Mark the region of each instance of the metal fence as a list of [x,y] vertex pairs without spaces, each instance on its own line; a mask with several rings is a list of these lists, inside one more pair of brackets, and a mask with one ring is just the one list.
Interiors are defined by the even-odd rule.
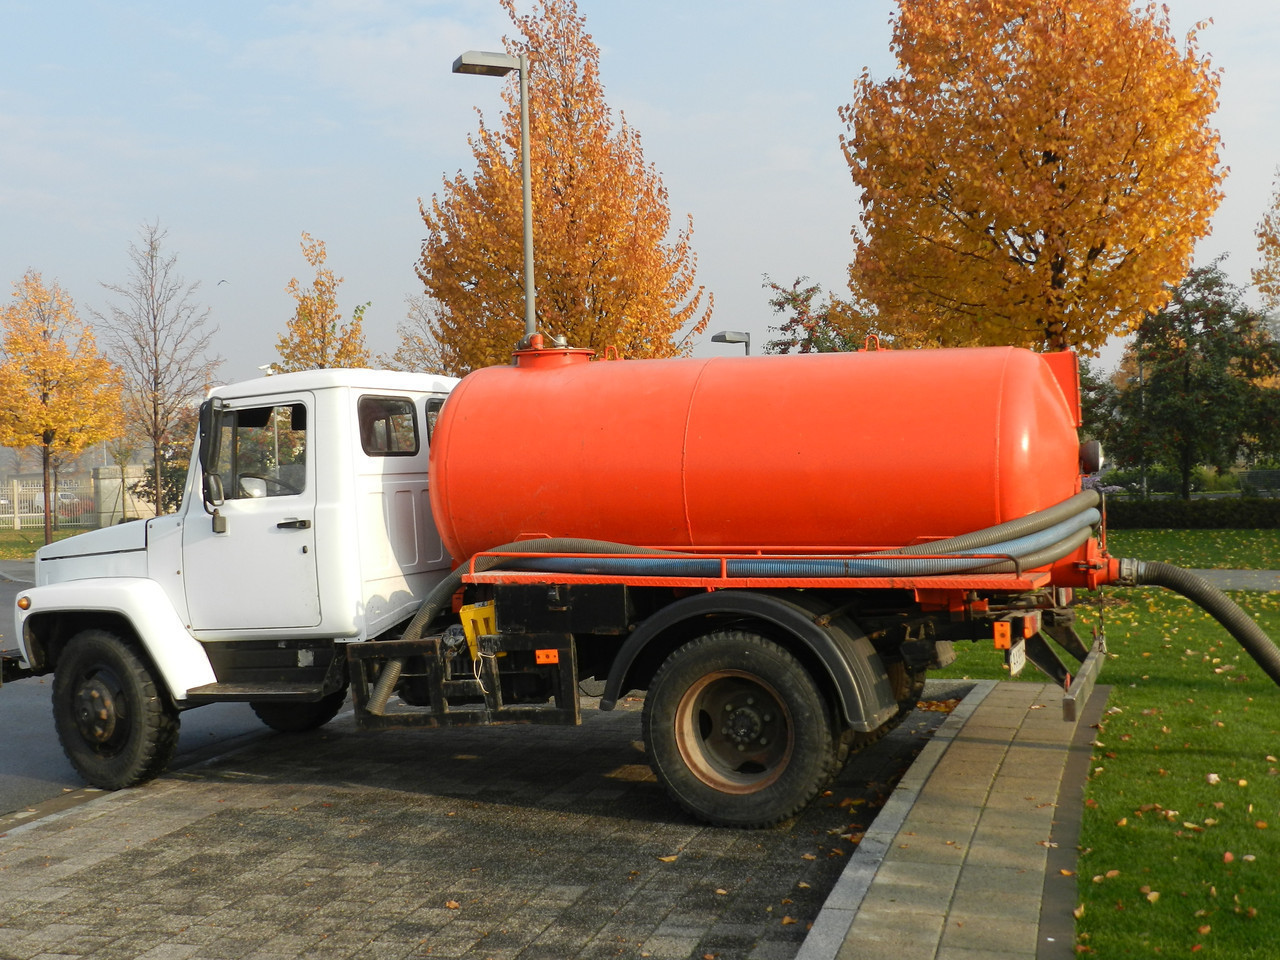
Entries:
[[[78,529],[92,528],[99,526],[99,515],[96,503],[94,481],[87,479],[59,480],[50,501],[50,516],[55,529],[73,528]],[[13,479],[0,486],[0,528],[20,530],[27,529],[42,529],[44,524],[44,489],[42,481],[35,479]]]

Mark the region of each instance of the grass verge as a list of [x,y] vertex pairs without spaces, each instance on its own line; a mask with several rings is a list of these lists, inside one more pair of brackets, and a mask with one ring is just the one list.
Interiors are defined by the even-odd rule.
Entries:
[[[0,530],[0,560],[13,560],[30,559],[44,542],[43,531],[38,529],[18,530]],[[77,529],[54,531],[54,540],[61,540],[85,531]]]
[[1114,556],[1165,562],[1188,568],[1203,569],[1254,569],[1263,570],[1280,569],[1280,530],[1239,530],[1235,529],[1169,530],[1134,529],[1108,531],[1107,542],[1109,552]]

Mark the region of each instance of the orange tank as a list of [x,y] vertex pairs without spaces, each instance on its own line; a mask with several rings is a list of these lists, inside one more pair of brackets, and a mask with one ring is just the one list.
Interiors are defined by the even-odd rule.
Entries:
[[459,560],[510,541],[541,535],[598,539],[641,546],[732,552],[838,552],[891,547],[968,532],[1035,512],[1080,491],[1078,385],[1075,356],[998,347],[961,349],[639,361],[592,361],[590,350],[538,349],[519,352],[513,365],[480,369],[461,381],[443,407],[432,438],[430,494],[435,520],[450,553]]

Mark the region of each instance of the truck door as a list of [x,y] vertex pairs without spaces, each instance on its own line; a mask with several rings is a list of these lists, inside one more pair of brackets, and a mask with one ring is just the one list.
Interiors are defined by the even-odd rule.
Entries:
[[218,533],[200,509],[189,513],[183,527],[183,576],[192,630],[307,628],[319,624],[321,616],[315,548],[315,465],[310,446],[310,413],[316,408],[309,393],[274,401],[269,404],[228,404],[221,417],[216,463],[210,465],[221,481],[224,500],[219,509],[225,520],[225,532]]

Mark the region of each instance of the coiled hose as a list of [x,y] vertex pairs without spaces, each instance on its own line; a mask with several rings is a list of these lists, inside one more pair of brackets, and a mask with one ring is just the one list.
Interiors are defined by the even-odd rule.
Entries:
[[[1097,521],[1098,492],[1089,489],[1040,512],[957,537],[915,545],[895,552],[894,556],[920,554],[952,554],[975,551],[1010,554],[1024,570],[1042,566],[1072,551],[1088,538],[1087,528]],[[630,555],[629,559],[647,563],[650,558],[697,564],[696,573],[649,573],[656,575],[718,576],[720,560],[683,553],[650,549],[604,541],[570,538],[517,541],[493,548],[489,553],[517,553]],[[420,639],[459,587],[470,566],[462,564],[431,591],[403,633],[403,640]],[[851,574],[844,565],[854,558],[882,564],[894,562],[871,554],[853,558],[818,558],[832,565],[826,572],[794,573],[790,576],[926,575],[921,569],[904,566],[869,573]],[[474,570],[479,573],[500,566],[529,568],[532,563],[545,570],[562,558],[546,558],[522,562],[509,557],[486,556],[475,559]],[[965,569],[994,572],[995,568],[1014,569],[1012,561],[971,560]],[[767,561],[747,560],[743,564],[778,563],[796,570],[811,560],[781,558]],[[581,562],[575,572],[581,572],[584,564],[601,562],[598,558],[569,558]],[[945,563],[931,572],[956,572],[955,559],[949,569]],[[768,573],[734,573],[740,576],[763,575],[784,576],[772,570]]]
[[1135,582],[1139,584],[1160,586],[1178,593],[1204,609],[1231,634],[1257,664],[1276,684],[1280,686],[1280,650],[1261,628],[1232,600],[1205,579],[1187,570],[1163,562],[1131,561],[1136,564]]

